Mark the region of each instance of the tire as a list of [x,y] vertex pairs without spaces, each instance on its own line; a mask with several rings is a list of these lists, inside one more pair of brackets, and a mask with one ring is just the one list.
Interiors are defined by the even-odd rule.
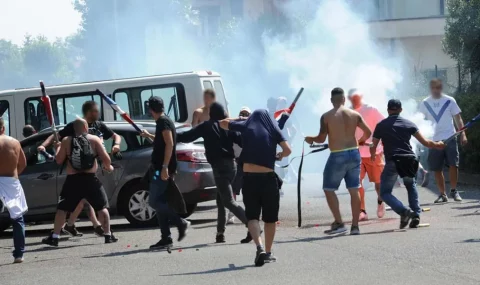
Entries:
[[137,227],[148,227],[152,226],[157,225],[157,222],[155,210],[148,205],[148,200],[149,192],[147,187],[139,181],[127,185],[120,194],[120,198],[117,206],[120,213],[122,213],[132,226]]
[[186,204],[186,208],[187,212],[186,214],[181,214],[180,217],[184,218],[184,219],[190,216],[195,212],[197,205],[197,203],[192,203],[194,204]]
[[11,221],[10,223],[9,219],[5,218],[6,219],[0,219],[0,233],[4,232],[6,230],[11,226]]

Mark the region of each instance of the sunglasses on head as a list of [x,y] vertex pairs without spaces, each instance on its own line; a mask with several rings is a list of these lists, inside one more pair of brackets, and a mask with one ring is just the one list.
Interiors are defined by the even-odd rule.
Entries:
[[243,117],[247,117],[251,114],[250,113],[246,112],[240,112],[240,114],[239,115]]

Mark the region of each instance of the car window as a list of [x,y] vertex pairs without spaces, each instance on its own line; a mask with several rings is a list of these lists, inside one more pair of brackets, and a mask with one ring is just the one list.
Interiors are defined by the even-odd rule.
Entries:
[[204,89],[213,89],[213,87],[210,81],[206,80],[204,80],[203,83]]
[[5,133],[8,135],[10,135],[10,123],[9,125],[10,120],[9,103],[8,101],[4,100],[0,100],[0,118],[1,116],[4,120],[5,126]]
[[[113,144],[113,138],[111,138],[107,140],[104,140],[104,145],[107,152],[108,153],[109,153],[110,155]],[[121,152],[125,152],[125,151],[129,150],[128,147],[125,137],[122,135],[120,135],[122,140],[121,141],[120,146],[120,150]]]
[[22,146],[23,151],[24,151],[27,163],[27,166],[31,166],[41,164],[54,163],[53,157],[55,153],[53,145],[46,148],[46,153],[41,153],[37,151],[37,147],[48,137],[42,136],[30,141],[25,145]]

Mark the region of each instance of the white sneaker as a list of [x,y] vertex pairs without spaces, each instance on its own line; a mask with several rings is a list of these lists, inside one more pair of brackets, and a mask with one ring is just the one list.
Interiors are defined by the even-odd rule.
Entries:
[[23,263],[24,259],[23,257],[18,257],[20,258],[15,258],[14,261],[15,264],[19,263]]
[[234,217],[233,213],[229,212],[228,215],[227,224],[234,224],[235,222],[235,215]]

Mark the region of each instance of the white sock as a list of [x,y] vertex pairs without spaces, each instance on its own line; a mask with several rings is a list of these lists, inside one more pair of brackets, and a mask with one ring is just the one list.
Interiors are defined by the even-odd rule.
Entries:
[[106,236],[110,236],[112,234],[109,232],[105,232],[104,235]]
[[54,233],[52,234],[52,238],[54,238],[58,239],[59,237],[59,235]]

